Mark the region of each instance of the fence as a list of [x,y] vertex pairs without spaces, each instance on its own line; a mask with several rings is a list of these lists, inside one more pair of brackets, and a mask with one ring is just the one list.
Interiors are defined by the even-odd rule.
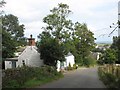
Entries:
[[110,65],[106,64],[105,66],[100,67],[103,72],[104,73],[108,73],[113,74],[113,75],[118,77],[119,75],[120,77],[120,66],[115,64],[114,65]]
[[112,65],[107,65],[99,67],[98,73],[100,77],[100,78],[108,88],[119,88],[120,90],[120,66],[118,65],[114,65],[116,64]]

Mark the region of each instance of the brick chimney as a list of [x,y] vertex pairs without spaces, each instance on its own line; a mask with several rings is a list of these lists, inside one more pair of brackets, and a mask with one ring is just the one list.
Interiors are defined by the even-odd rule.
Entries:
[[29,39],[28,37],[28,45],[31,46],[35,46],[35,38],[32,38],[32,34],[31,34]]

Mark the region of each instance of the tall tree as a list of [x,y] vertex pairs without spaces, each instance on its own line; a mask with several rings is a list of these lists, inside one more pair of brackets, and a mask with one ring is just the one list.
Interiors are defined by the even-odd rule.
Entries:
[[[45,26],[44,28],[43,26],[44,32],[47,32],[47,36],[41,37],[41,40],[46,39],[44,38],[49,36],[55,39],[59,42],[60,48],[61,46],[64,53],[64,54],[68,54],[66,53],[70,52],[75,55],[77,59],[78,57],[78,60],[83,59],[88,56],[89,56],[90,51],[91,51],[94,46],[94,42],[95,38],[93,37],[93,33],[90,31],[88,29],[86,24],[75,23],[75,25],[73,24],[71,20],[68,19],[68,17],[71,13],[70,9],[69,11],[69,6],[67,4],[61,4],[63,3],[58,4],[58,7],[56,7],[49,11],[52,13],[48,15],[43,19],[43,22],[47,24],[46,28]],[[39,36],[40,37],[41,33]]]
[[61,3],[57,5],[59,6],[57,7],[56,7],[49,11],[52,13],[48,15],[43,19],[44,24],[45,23],[47,23],[47,27],[43,28],[48,31],[49,31],[52,36],[60,41],[60,42],[65,41],[65,39],[70,37],[70,35],[69,35],[71,28],[72,30],[72,25],[73,25],[72,21],[68,19],[67,18],[71,12],[69,9],[69,6],[67,4],[63,4]]
[[5,6],[3,5],[7,3],[3,0],[1,0],[0,3],[0,7],[1,7]]
[[23,37],[24,38],[25,38],[24,35],[24,25],[22,25],[24,24],[20,25],[17,17],[11,14],[3,16],[2,17],[2,40],[3,38],[2,43],[2,50],[3,48],[2,53],[3,58],[12,57],[14,56],[14,52],[15,52],[17,46],[22,45],[23,41],[22,43],[21,40],[24,41]]
[[[73,41],[75,45],[76,51],[76,55],[77,57],[75,58],[78,58],[77,62],[84,62],[85,58],[89,56],[90,52],[94,47],[95,45],[94,41],[95,39],[93,35],[95,35],[89,30],[88,30],[87,26],[84,22],[84,24],[80,24],[79,22],[76,22],[74,26],[74,31],[72,35],[73,35],[72,38],[73,36]],[[81,60],[83,61],[80,61]]]
[[113,36],[113,42],[110,48],[117,50],[119,45],[118,40],[120,37],[118,38],[117,36]]
[[39,35],[39,38],[41,38],[40,42],[37,43],[38,51],[40,52],[40,56],[42,60],[43,58],[44,64],[52,66],[55,66],[55,68],[58,60],[61,61],[65,60],[63,50],[61,46],[60,45],[58,40],[52,37],[51,36],[49,33],[50,32],[41,32],[43,33]]
[[[7,3],[3,0],[1,0],[0,3],[0,8],[1,8]],[[2,15],[4,11],[1,9],[0,12],[0,17],[1,19],[1,15]]]
[[113,42],[110,48],[115,50],[117,55],[118,55],[118,59],[117,63],[120,63],[120,36],[116,37],[118,36],[114,36],[113,38]]
[[117,61],[118,61],[117,57],[119,56],[116,54],[116,50],[112,49],[108,48],[110,49],[106,49],[103,53],[103,54],[100,59],[102,59],[98,61],[101,62],[103,63],[101,64],[113,64]]

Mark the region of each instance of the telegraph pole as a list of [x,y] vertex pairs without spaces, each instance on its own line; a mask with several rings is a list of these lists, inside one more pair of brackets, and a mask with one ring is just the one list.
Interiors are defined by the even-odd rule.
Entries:
[[120,0],[118,3],[118,36],[120,36]]

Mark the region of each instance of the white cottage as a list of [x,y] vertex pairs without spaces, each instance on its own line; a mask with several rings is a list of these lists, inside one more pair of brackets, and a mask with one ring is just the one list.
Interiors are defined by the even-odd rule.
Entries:
[[72,68],[75,63],[75,60],[73,55],[71,53],[67,53],[69,54],[65,56],[65,59],[67,59],[63,62],[57,61],[57,71],[61,71],[60,70],[68,67],[70,63],[71,66]]
[[32,38],[32,34],[30,38],[28,38],[29,42],[29,45],[24,48],[22,52],[18,52],[15,54],[19,57],[11,58],[7,58],[5,61],[5,69],[10,68],[20,67],[24,65],[34,67],[39,67],[43,65],[43,60],[40,59],[40,54],[37,50],[37,47],[35,45],[35,38]]
[[[20,67],[24,65],[34,67],[39,67],[43,65],[44,65],[43,60],[40,59],[40,54],[37,50],[37,47],[35,45],[35,38],[32,38],[32,34],[29,39],[28,37],[28,42],[29,40],[28,45],[29,46],[23,47],[21,47],[19,51],[16,53],[15,53],[17,57],[13,58],[7,58],[5,61],[5,69],[12,68]],[[70,64],[72,68],[74,63],[75,64],[74,56],[70,53],[69,52],[67,56],[65,56],[66,59],[67,60],[61,63],[59,60],[57,63],[57,71],[59,71],[63,68],[65,68],[69,66],[69,64]]]

